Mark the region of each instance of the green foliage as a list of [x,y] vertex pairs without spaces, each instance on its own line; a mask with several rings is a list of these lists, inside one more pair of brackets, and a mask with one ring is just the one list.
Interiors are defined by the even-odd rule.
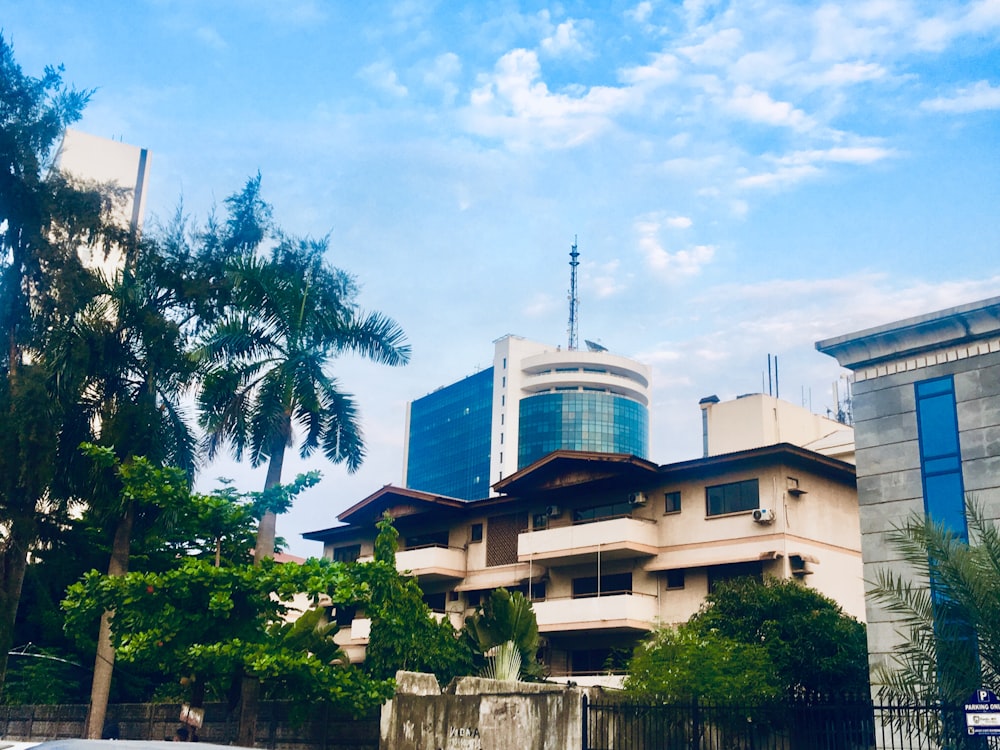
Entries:
[[836,602],[794,581],[769,578],[762,582],[751,578],[743,578],[721,584],[707,598],[705,606],[688,622],[692,632],[701,635],[712,633],[746,644],[760,645],[766,652],[783,689],[789,691],[868,694],[867,640],[864,625],[846,614]]
[[374,679],[384,680],[393,678],[398,670],[432,672],[443,686],[456,676],[471,674],[473,670],[472,655],[467,643],[446,618],[436,621],[424,600],[422,592],[416,580],[399,574],[394,566],[398,534],[387,515],[378,524],[379,532],[375,544],[375,561],[354,567],[372,592],[364,610],[372,622],[365,667]]
[[869,595],[896,618],[902,642],[894,651],[890,662],[875,667],[881,694],[907,701],[963,703],[978,687],[1000,685],[1000,533],[995,522],[988,520],[973,498],[968,500],[966,513],[970,542],[966,543],[944,525],[916,514],[888,534],[888,542],[900,553],[902,564],[878,571]]
[[484,678],[507,681],[516,681],[520,679],[522,661],[520,651],[514,641],[510,640],[495,646],[487,655],[487,664],[481,673]]
[[3,703],[11,705],[40,704],[60,704],[80,702],[85,699],[85,683],[89,681],[89,671],[54,654],[46,652],[17,653],[13,655],[3,694]]
[[260,566],[244,565],[217,567],[209,560],[185,558],[175,568],[160,573],[134,572],[121,576],[106,576],[93,571],[71,586],[63,603],[66,632],[86,632],[105,610],[113,610],[112,639],[119,661],[181,680],[192,678],[220,694],[227,688],[233,675],[242,672],[256,675],[267,687],[303,701],[331,701],[361,712],[389,696],[391,686],[370,680],[347,662],[332,640],[333,628],[325,620],[325,609],[313,607],[292,624],[284,621],[294,597],[302,592],[314,602],[325,596],[335,603],[366,601],[369,589],[341,564],[312,559],[301,565],[263,561]]
[[740,642],[714,631],[700,632],[686,624],[676,629],[667,627],[657,629],[636,648],[624,686],[628,694],[645,699],[682,703],[694,700],[745,705],[777,697],[781,688],[778,676],[764,646]]
[[542,668],[536,657],[538,645],[538,627],[531,603],[521,592],[511,592],[503,587],[493,591],[477,609],[475,613],[466,619],[464,631],[483,669],[497,669],[492,655],[497,648],[508,642],[513,642],[519,653],[520,674],[529,678],[541,677]]

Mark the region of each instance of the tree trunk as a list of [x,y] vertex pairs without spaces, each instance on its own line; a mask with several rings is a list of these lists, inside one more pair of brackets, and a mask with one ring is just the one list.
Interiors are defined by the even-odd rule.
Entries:
[[[103,733],[114,667],[115,651],[112,645],[110,625],[114,613],[109,611],[102,616],[94,668],[91,697],[86,726],[86,739],[100,739]],[[131,537],[135,516],[135,505],[130,501],[116,528],[108,571],[108,576],[121,576],[128,572]]]
[[[273,558],[276,533],[276,514],[270,510],[266,510],[259,523],[255,549],[255,565],[265,558]],[[265,482],[264,490],[266,491],[280,484],[284,453],[283,448],[272,450]]]
[[[259,705],[260,681],[255,675],[244,674],[241,684],[240,704],[238,718],[237,744],[246,747],[253,747],[256,733],[256,721]],[[273,558],[276,533],[276,514],[270,510],[266,510],[259,522],[254,555],[254,564],[259,565],[264,558]],[[280,448],[272,449],[265,482],[265,491],[280,484],[284,450],[283,440]]]
[[16,518],[12,521],[9,535],[2,547],[0,555],[0,691],[5,682],[9,652],[14,645],[14,632],[19,602],[27,564],[28,551],[36,536],[35,526],[32,521]]

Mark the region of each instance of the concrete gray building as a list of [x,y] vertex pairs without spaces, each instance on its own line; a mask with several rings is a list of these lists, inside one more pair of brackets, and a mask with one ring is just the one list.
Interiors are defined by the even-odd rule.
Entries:
[[[864,579],[871,581],[878,569],[890,566],[900,570],[896,553],[886,544],[885,532],[914,514],[926,515],[968,538],[964,500],[973,495],[990,519],[1000,519],[1000,297],[996,297],[817,342],[817,348],[854,372],[853,404]],[[868,601],[866,606],[871,663],[884,662],[900,638],[891,615]]]

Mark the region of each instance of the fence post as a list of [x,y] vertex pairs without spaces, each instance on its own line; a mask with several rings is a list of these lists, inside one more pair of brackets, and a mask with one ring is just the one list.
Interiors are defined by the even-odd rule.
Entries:
[[691,722],[692,720],[692,730],[690,750],[699,750],[700,746],[700,725],[701,723],[699,705],[697,697],[692,699]]
[[588,696],[586,692],[583,692],[581,699],[581,750],[589,750],[588,727],[589,710],[588,707]]

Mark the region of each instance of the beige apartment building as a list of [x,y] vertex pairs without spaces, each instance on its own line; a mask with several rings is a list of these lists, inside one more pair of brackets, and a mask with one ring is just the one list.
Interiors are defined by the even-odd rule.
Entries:
[[[864,618],[862,567],[854,464],[789,442],[772,442],[760,429],[750,428],[746,442],[766,443],[664,466],[627,455],[558,450],[493,485],[498,496],[468,501],[387,485],[338,516],[343,525],[303,535],[324,545],[324,556],[334,560],[364,559],[372,554],[376,520],[388,511],[401,535],[397,566],[417,577],[430,607],[458,627],[492,589],[503,586],[531,597],[543,642],[541,655],[553,676],[583,681],[603,673],[658,624],[677,624],[690,618],[716,583],[736,576],[795,578],[838,601],[849,615]],[[363,660],[370,622],[360,615],[343,623],[338,639],[354,660]],[[737,410],[742,420],[744,407],[773,423],[777,399],[757,395]],[[844,426],[827,419],[828,436],[843,432]],[[724,409],[714,416],[713,429],[726,426]],[[824,438],[811,429],[802,435],[812,442]],[[836,439],[834,451],[844,456],[843,439]]]

